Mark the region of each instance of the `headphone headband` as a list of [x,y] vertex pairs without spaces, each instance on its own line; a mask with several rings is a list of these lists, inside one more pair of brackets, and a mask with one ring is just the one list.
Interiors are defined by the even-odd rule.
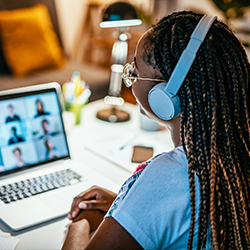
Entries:
[[196,56],[196,54],[205,38],[207,33],[214,21],[218,17],[214,16],[204,15],[199,22],[191,35],[190,40],[186,48],[182,53],[169,79],[168,83],[165,82],[157,84],[154,88],[151,89],[148,96],[149,104],[154,113],[160,118],[164,120],[169,120],[179,115],[181,110],[180,109],[180,102],[178,96],[176,95],[178,91],[186,77],[191,67]]
[[200,46],[204,40],[205,37],[212,24],[216,18],[216,16],[214,16],[204,15],[201,19],[197,25],[190,38],[190,40],[186,48],[182,53],[182,54],[177,63],[173,71],[166,87],[166,91],[172,93],[170,94],[176,95],[185,78],[189,71],[196,56],[197,51],[199,50]]

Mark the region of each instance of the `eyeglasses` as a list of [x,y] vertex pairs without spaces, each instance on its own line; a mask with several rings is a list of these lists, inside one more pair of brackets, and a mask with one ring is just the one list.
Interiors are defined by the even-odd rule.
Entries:
[[159,79],[143,78],[137,77],[137,76],[134,72],[134,62],[130,63],[125,64],[124,68],[123,66],[123,73],[121,77],[122,77],[123,81],[126,86],[127,87],[131,87],[135,80],[141,80],[154,81],[163,82],[166,80]]

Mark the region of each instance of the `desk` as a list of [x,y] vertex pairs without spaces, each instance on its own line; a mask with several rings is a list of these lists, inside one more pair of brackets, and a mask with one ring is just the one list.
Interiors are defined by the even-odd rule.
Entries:
[[[120,133],[128,131],[135,133],[151,141],[151,144],[154,140],[158,145],[163,145],[164,141],[167,141],[166,146],[167,149],[173,147],[171,143],[168,130],[166,130],[155,132],[146,132],[140,130],[139,121],[139,114],[138,107],[134,105],[126,103],[122,108],[130,113],[131,117],[129,122],[113,124],[99,120],[95,117],[96,113],[99,109],[106,108],[106,104],[101,100],[87,104],[82,111],[81,124],[72,128],[68,135],[69,146],[71,150],[71,154],[72,158],[85,164],[102,174],[113,181],[120,186],[131,174],[133,171],[116,162],[112,162],[101,155],[99,156],[92,152],[86,147],[90,142],[95,133],[110,131],[110,127],[114,131],[120,131]],[[65,227],[70,221],[66,218],[47,223],[47,225],[41,226],[29,231],[18,235],[20,239],[16,249],[60,249],[63,243]],[[0,228],[4,230],[4,229],[0,224]]]
[[[71,138],[79,138],[71,140],[73,143],[70,148],[72,148],[72,156],[76,159],[83,161],[85,156],[82,150],[84,149],[99,156],[98,159],[102,158],[112,163],[112,167],[108,168],[104,168],[98,164],[91,164],[93,168],[115,182],[120,185],[135,169],[138,164],[136,163],[131,163],[131,160],[133,145],[153,146],[155,154],[170,150],[174,147],[170,136],[170,132],[164,127],[160,127],[160,131],[145,131],[140,129],[140,115],[138,106],[132,104],[126,103],[121,108],[129,113],[131,117],[129,121],[122,123],[110,123],[96,119],[96,115],[97,111],[110,107],[102,101],[104,100],[100,100],[88,104],[86,108],[83,108],[81,125],[74,128],[71,134]],[[117,168],[114,167],[119,166],[119,172],[117,172]],[[127,146],[122,150],[119,149],[124,146]]]

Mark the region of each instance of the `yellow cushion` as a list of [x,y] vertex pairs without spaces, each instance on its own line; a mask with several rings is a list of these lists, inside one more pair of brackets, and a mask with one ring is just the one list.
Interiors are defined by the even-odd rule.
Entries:
[[52,24],[47,7],[43,5],[39,4],[32,7],[7,11],[0,11],[0,35],[5,59],[14,76],[24,76],[35,71],[39,71],[42,69],[61,67],[65,61],[65,58]]

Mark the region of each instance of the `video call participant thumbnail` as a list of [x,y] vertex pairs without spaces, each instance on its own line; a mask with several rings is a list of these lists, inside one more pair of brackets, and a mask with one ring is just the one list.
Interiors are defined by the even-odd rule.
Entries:
[[5,123],[11,122],[14,121],[19,121],[21,120],[19,116],[18,115],[14,113],[14,106],[11,104],[9,104],[8,107],[9,113],[9,117],[8,115],[5,121]]

